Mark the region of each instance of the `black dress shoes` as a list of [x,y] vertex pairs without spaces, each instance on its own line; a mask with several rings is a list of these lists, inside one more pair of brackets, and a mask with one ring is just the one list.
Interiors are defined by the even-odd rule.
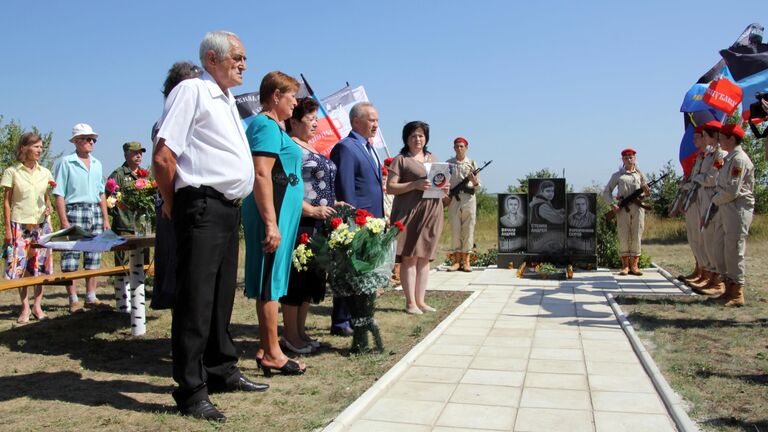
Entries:
[[215,393],[234,392],[238,391],[249,392],[261,392],[265,391],[269,388],[268,384],[257,383],[253,382],[242,376],[240,376],[237,380],[227,384],[222,384],[220,385],[209,382],[208,385],[208,390],[209,394]]
[[341,327],[343,328],[336,327],[332,327],[330,333],[333,335],[346,337],[350,337],[354,335],[354,330],[350,327]]
[[265,391],[270,388],[268,384],[260,383],[253,382],[242,376],[240,376],[238,380],[234,383],[227,386],[227,391],[259,392]]
[[183,408],[180,408],[181,415],[212,421],[221,422],[226,422],[226,417],[208,400],[202,400],[193,403]]

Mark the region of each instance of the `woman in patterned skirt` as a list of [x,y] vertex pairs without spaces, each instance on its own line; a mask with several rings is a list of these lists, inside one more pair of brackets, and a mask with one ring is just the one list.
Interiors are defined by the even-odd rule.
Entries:
[[[42,236],[51,232],[49,216],[53,212],[48,191],[53,184],[53,177],[50,171],[38,163],[44,151],[42,139],[38,134],[30,132],[22,135],[16,147],[15,154],[18,163],[9,167],[4,171],[0,185],[5,188],[4,195],[4,212],[6,256],[6,280],[52,273],[52,253],[47,249],[30,247],[31,243],[37,241]],[[41,307],[42,293],[42,285],[36,285],[34,289],[34,300],[32,310],[29,305],[27,287],[19,288],[22,308],[16,323],[23,324],[28,322],[31,314],[40,321],[47,318]]]
[[[333,206],[337,204],[334,189],[334,182],[336,174],[336,166],[331,160],[322,154],[310,143],[317,127],[317,112],[319,105],[315,99],[307,97],[298,100],[291,118],[286,121],[286,129],[291,138],[299,145],[302,153],[302,176],[304,183],[304,199],[296,244],[297,246],[302,235],[312,237],[325,219],[335,213]],[[326,287],[326,276],[318,269],[311,268],[306,271],[297,272],[295,268],[291,268],[287,294],[280,298],[283,314],[283,344],[287,349],[300,354],[307,354],[319,347],[320,343],[307,335],[305,327],[310,301],[316,304],[323,300]]]

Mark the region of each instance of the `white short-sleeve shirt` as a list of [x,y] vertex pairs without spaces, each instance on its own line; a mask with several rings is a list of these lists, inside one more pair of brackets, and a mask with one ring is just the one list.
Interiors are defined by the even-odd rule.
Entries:
[[245,198],[253,189],[254,171],[250,150],[236,106],[234,97],[228,89],[226,95],[209,74],[205,71],[200,78],[184,80],[173,89],[166,101],[163,114],[159,122],[156,142],[161,138],[165,140],[165,145],[176,154],[177,162],[175,191],[187,186],[199,187],[203,185],[213,187],[229,199]]

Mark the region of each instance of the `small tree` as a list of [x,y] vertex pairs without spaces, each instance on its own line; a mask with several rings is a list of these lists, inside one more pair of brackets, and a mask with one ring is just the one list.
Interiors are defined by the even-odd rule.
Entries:
[[741,146],[750,158],[754,166],[754,174],[755,182],[753,192],[755,199],[755,213],[763,214],[768,212],[768,161],[766,161],[765,143],[768,139],[757,139],[752,132],[748,126],[745,130],[745,137]]
[[[526,174],[524,178],[517,179],[518,185],[516,186],[512,185],[508,185],[506,193],[528,193],[528,180],[535,178],[561,178],[562,176],[556,173],[548,168],[545,168]],[[569,184],[566,185],[567,192],[573,192],[573,187]]]
[[668,217],[668,210],[677,193],[678,185],[683,176],[677,174],[673,161],[669,160],[658,172],[654,172],[647,176],[646,181],[649,182],[657,180],[666,174],[666,177],[651,187],[651,193],[649,199],[652,208],[651,211],[660,217]]
[[[6,124],[3,124],[3,118],[0,114],[0,173],[5,171],[5,169],[17,162],[15,155],[15,148],[21,136],[27,131],[20,124],[13,120]],[[43,141],[43,152],[39,163],[47,168],[51,169],[53,165],[53,161],[58,155],[51,156],[50,149],[52,138],[52,132],[40,133],[38,129],[33,126],[30,130],[40,135]],[[3,210],[0,205],[0,226],[4,226]]]

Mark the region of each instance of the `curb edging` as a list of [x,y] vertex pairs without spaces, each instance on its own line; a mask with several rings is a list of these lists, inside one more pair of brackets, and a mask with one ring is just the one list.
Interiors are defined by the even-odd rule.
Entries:
[[[701,432],[697,424],[692,421],[683,407],[683,400],[669,385],[656,365],[654,361],[640,340],[632,325],[616,301],[611,293],[604,293],[617,319],[640,361],[666,407],[676,426],[681,432]],[[663,270],[659,267],[654,264],[658,269]]]

